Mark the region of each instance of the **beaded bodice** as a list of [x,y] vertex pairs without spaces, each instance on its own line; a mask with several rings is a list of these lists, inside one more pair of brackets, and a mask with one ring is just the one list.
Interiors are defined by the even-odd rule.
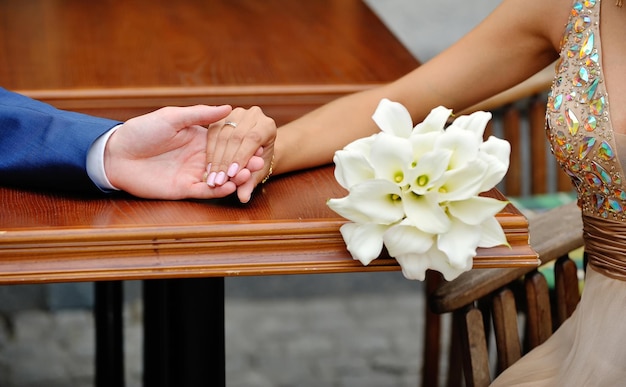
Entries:
[[615,135],[611,124],[609,110],[609,100],[603,78],[600,36],[600,0],[575,0],[561,44],[561,55],[556,67],[556,74],[548,100],[547,113],[547,130],[553,153],[561,166],[571,178],[578,192],[579,203],[584,215],[615,220],[626,223],[626,184],[623,167],[619,160],[617,153],[626,151],[623,146],[617,148]]

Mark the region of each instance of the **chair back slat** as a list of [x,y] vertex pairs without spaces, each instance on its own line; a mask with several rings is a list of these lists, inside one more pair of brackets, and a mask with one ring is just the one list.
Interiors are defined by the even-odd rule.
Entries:
[[518,332],[517,308],[513,291],[506,287],[495,294],[493,298],[493,306],[492,315],[498,358],[498,373],[507,368],[521,357],[521,347]]
[[578,273],[578,268],[575,262],[566,256],[558,259],[555,265],[555,290],[557,323],[559,327],[574,311],[580,300],[579,282]]
[[527,310],[527,340],[528,350],[532,349],[541,344],[551,336],[552,332],[552,322],[549,289],[548,284],[545,277],[539,271],[535,270],[526,276],[524,283],[525,283]]
[[511,152],[509,168],[504,179],[505,188],[503,193],[509,196],[519,196],[523,195],[524,173],[523,149],[519,140],[521,137],[521,114],[519,110],[510,105],[504,109],[501,117],[504,134],[503,137],[508,140],[511,145]]
[[483,322],[483,316],[480,310],[472,304],[467,310],[463,312],[461,322],[464,346],[463,349],[464,355],[463,360],[464,370],[466,383],[468,387],[485,387],[489,386],[491,379],[489,368],[489,355],[486,342],[485,329]]
[[[530,129],[529,132],[530,155],[528,164],[529,168],[528,174],[531,176],[530,181],[531,186],[529,190],[531,194],[541,194],[550,192],[550,188],[548,184],[549,175],[548,170],[552,159],[548,157],[548,144],[545,133],[546,115],[546,99],[536,96],[530,99],[527,115]],[[571,185],[565,189],[571,191]]]

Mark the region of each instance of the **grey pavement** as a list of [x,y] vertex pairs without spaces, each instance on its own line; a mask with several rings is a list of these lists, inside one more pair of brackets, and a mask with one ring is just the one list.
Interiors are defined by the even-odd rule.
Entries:
[[[390,387],[417,386],[421,372],[424,298],[422,284],[406,280],[398,273],[376,273],[372,274],[350,274],[230,278],[226,280],[226,358],[228,387],[321,387]],[[4,287],[0,291],[0,387],[85,387],[93,385],[94,351],[94,326],[89,305],[91,301],[91,284],[60,284],[56,285]],[[366,0],[388,26],[420,61],[426,61],[456,40],[476,24],[498,4],[500,0],[434,0],[429,2],[413,0]],[[141,386],[141,311],[138,283],[129,282],[126,287],[128,300],[125,309],[125,347],[127,386]]]
[[[348,386],[416,386],[421,372],[424,299],[423,284],[406,280],[398,273],[352,273],[354,274],[230,278],[226,280],[225,325],[226,347],[227,387]],[[0,318],[0,387],[30,387],[93,386],[95,327],[91,311],[84,308],[68,308],[51,311],[42,309],[28,308],[7,313]],[[128,387],[141,386],[142,310],[140,298],[135,297],[126,303],[124,317],[126,383]]]
[[[228,387],[295,387],[318,386],[347,387],[351,386],[372,387],[417,386],[421,372],[424,299],[419,285],[415,292],[367,292],[338,296],[331,294],[324,297],[274,298],[227,298],[225,311],[226,359],[226,378]],[[0,386],[41,387],[92,386],[94,365],[94,331],[91,313],[83,309],[66,309],[53,312],[34,309],[29,309],[16,312],[0,320]],[[125,305],[125,362],[127,387],[141,386],[142,315],[141,304],[137,299]]]

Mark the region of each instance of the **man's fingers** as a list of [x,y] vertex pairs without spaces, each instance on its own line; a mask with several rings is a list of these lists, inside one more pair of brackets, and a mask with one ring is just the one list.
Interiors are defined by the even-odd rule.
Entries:
[[194,106],[180,107],[165,107],[158,110],[158,114],[171,125],[179,130],[194,125],[207,126],[213,123],[221,120],[228,116],[232,111],[232,107],[228,105],[215,106],[199,105]]
[[263,158],[258,156],[253,156],[249,161],[246,167],[248,169],[252,172],[256,172],[261,170],[264,168],[265,162]]
[[247,203],[250,201],[252,193],[255,187],[255,184],[254,179],[250,179],[241,185],[237,187],[237,196],[241,203]]
[[210,187],[204,182],[203,181],[196,183],[192,184],[187,195],[183,198],[200,199],[207,199],[222,198],[232,194],[237,190],[237,185],[233,182],[227,182],[223,185],[216,187]]

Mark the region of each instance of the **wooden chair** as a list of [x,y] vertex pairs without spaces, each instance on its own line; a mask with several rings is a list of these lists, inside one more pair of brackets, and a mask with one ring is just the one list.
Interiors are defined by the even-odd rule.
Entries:
[[[581,213],[576,203],[570,203],[530,218],[530,242],[543,263],[555,261],[555,287],[551,292],[543,274],[537,268],[492,269],[476,270],[465,273],[453,281],[440,285],[429,297],[429,305],[435,313],[452,313],[452,324],[454,328],[451,343],[448,378],[448,385],[461,385],[460,374],[464,373],[467,386],[487,386],[495,376],[511,365],[529,350],[544,342],[561,323],[571,315],[580,299],[578,272],[576,264],[569,258],[568,253],[583,245]],[[497,366],[495,370],[490,370],[488,338],[492,328],[495,337],[497,357]],[[518,326],[520,313],[525,316],[524,330]],[[521,340],[518,332],[524,331]]]

